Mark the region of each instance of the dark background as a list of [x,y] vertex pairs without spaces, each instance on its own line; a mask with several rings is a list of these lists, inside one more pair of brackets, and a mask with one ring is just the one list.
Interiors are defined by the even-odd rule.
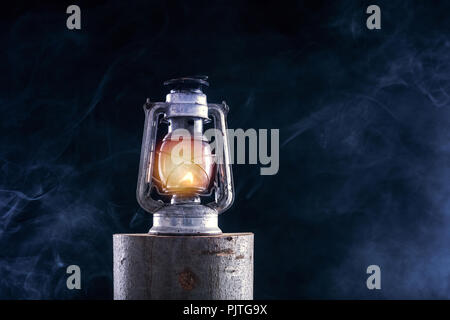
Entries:
[[[112,233],[148,232],[152,217],[137,205],[135,193],[144,117],[142,105],[147,97],[160,102],[165,96],[164,79],[202,73],[210,76],[209,102],[227,101],[230,106],[229,121],[230,128],[280,128],[280,170],[276,176],[259,176],[259,165],[234,165],[236,199],[233,208],[220,218],[220,227],[227,232],[250,231],[255,233],[255,299],[336,298],[450,298],[450,55],[449,1],[326,1],[271,2],[219,1],[157,1],[51,2],[31,1],[1,7],[0,104],[0,299],[112,299]],[[382,267],[382,291],[366,289],[366,268],[373,263]],[[66,266],[77,263],[82,269],[82,290],[66,289]],[[72,3],[81,6],[82,29],[71,31],[66,28],[66,7]],[[366,7],[372,3],[381,6],[382,30],[366,29]]]

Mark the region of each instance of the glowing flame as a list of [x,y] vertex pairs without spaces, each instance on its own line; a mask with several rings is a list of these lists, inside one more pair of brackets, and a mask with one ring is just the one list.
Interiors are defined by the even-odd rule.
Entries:
[[193,184],[193,180],[194,180],[192,172],[188,172],[180,181],[180,183],[186,181],[187,181],[191,184]]
[[[173,195],[198,195],[207,192],[209,187],[214,168],[212,153],[209,145],[206,141],[192,139],[180,141],[172,141],[168,135],[158,148],[156,161],[157,162],[154,168],[155,174],[159,181],[158,183],[160,190],[166,194]],[[194,148],[196,148],[202,152],[200,156],[196,154]]]

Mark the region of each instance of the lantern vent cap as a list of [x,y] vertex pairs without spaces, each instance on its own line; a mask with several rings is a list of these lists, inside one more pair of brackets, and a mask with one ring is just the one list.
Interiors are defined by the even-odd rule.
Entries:
[[203,92],[203,89],[209,86],[208,80],[208,76],[202,75],[196,76],[189,76],[172,79],[165,81],[164,85],[170,88],[171,92],[190,91],[199,92]]

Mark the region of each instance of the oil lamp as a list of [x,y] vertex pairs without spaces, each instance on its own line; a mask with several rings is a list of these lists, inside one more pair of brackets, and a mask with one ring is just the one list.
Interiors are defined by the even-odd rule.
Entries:
[[[226,103],[218,104],[207,103],[207,98],[203,91],[209,85],[206,76],[176,78],[163,83],[170,88],[165,102],[151,102],[148,98],[144,105],[145,119],[137,188],[137,201],[143,209],[153,214],[153,225],[149,232],[151,234],[221,234],[218,225],[218,215],[228,209],[232,204],[234,196],[232,172],[228,142],[226,117],[228,110]],[[213,151],[203,129],[208,124],[213,126],[221,142]]]

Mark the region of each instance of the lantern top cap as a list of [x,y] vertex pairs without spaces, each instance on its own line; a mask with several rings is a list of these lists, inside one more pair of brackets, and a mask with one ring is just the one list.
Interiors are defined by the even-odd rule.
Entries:
[[203,75],[200,75],[196,76],[190,76],[177,78],[168,80],[164,82],[164,86],[169,86],[171,90],[198,90],[202,91],[203,88],[209,86],[209,83],[207,82],[208,76]]

